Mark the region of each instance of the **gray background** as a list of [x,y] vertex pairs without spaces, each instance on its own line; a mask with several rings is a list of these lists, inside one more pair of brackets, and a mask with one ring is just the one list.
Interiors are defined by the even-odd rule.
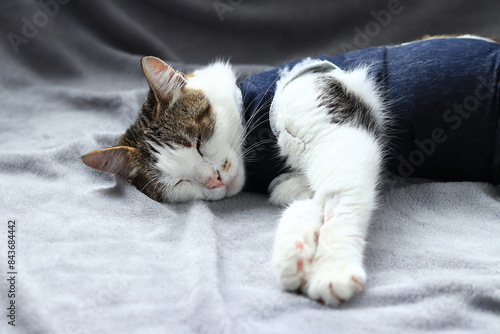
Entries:
[[[344,48],[397,43],[412,40],[425,34],[472,33],[500,38],[500,1],[401,1],[389,18],[379,24],[373,14],[394,7],[393,1],[142,1],[62,1],[56,8],[55,1],[1,0],[0,7],[0,133],[0,282],[1,333],[28,333],[418,333],[434,331],[469,333],[498,333],[500,329],[500,206],[498,189],[489,184],[401,181],[388,185],[382,196],[380,208],[372,221],[366,255],[366,266],[369,277],[364,293],[338,309],[330,309],[296,294],[282,292],[275,282],[270,262],[272,244],[280,210],[268,204],[265,196],[245,193],[219,202],[199,202],[176,205],[155,203],[131,186],[83,166],[79,157],[92,150],[113,145],[135,117],[148,89],[138,62],[143,55],[156,55],[180,68],[191,69],[219,57],[232,60],[242,77],[263,68],[297,58],[338,52]],[[7,221],[16,220],[17,324],[15,330],[7,324]]]

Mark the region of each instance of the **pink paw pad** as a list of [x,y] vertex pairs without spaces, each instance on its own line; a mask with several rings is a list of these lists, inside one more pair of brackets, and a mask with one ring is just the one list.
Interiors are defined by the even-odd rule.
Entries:
[[300,272],[303,268],[303,260],[298,260],[297,263],[297,271]]
[[298,241],[296,241],[296,247],[302,250],[304,249],[304,244],[302,242]]

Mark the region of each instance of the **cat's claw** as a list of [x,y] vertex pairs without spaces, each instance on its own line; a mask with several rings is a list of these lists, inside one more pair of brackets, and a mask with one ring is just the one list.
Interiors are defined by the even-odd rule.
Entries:
[[350,299],[356,294],[362,292],[366,281],[366,274],[364,270],[361,266],[332,261],[321,261],[319,262],[314,262],[313,267],[307,279],[307,283],[302,286],[301,289],[305,295],[314,300],[320,301],[324,304],[332,306],[337,306]]

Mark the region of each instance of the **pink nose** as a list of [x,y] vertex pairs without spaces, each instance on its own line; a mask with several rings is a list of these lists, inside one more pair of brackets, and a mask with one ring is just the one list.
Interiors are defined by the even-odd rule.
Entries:
[[204,184],[206,188],[210,189],[214,189],[225,185],[224,184],[222,181],[218,172],[214,171],[212,174],[212,175]]

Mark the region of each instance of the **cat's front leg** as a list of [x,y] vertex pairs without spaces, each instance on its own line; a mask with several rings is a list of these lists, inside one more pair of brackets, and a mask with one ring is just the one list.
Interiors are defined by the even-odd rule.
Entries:
[[[299,288],[309,298],[331,305],[336,305],[348,300],[363,289],[366,279],[366,275],[363,265],[363,254],[369,221],[376,206],[376,191],[380,167],[381,151],[378,142],[366,131],[346,127],[336,129],[329,134],[325,134],[320,141],[311,144],[310,150],[301,157],[306,161],[304,171],[315,197],[311,199],[292,203],[281,219],[276,237],[274,263],[281,283],[285,288],[291,290]],[[319,241],[304,236],[313,235],[317,231]],[[314,256],[311,262],[311,250],[315,248]],[[312,246],[305,240],[313,240]]]
[[274,246],[273,263],[279,281],[282,287],[291,291],[300,290],[310,298],[328,305],[337,305],[350,299],[353,295],[362,291],[366,280],[366,276],[363,266],[363,253],[367,228],[373,202],[364,204],[358,196],[346,193],[336,195],[328,195],[325,201],[315,198],[293,202],[284,212],[279,223]]
[[377,187],[381,161],[381,150],[378,141],[369,133],[362,130],[345,127],[336,129],[329,140],[318,142],[311,154],[306,174],[315,193],[314,200],[323,204],[323,224],[320,229],[317,249],[309,274],[300,289],[309,297],[329,305],[337,305],[349,299],[363,289],[366,279],[366,275],[363,265],[363,255],[368,227],[371,216],[376,207]]
[[355,194],[341,193],[327,196],[325,203],[323,218],[324,222],[319,231],[317,250],[307,278],[301,288],[304,293],[312,299],[317,300],[328,305],[337,305],[349,299],[363,290],[366,279],[366,275],[363,265],[363,254],[368,223],[371,212],[370,203],[363,205],[363,201]]

